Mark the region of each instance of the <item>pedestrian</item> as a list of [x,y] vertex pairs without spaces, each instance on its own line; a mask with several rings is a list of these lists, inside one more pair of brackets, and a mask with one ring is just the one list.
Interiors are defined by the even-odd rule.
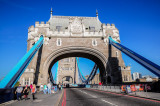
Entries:
[[31,83],[30,85],[30,89],[32,92],[32,89],[33,85]]
[[40,89],[40,91],[43,91],[43,84],[41,84]]
[[61,91],[63,87],[63,84],[61,84]]
[[48,94],[51,94],[51,84],[49,82],[47,85],[48,90]]
[[32,91],[32,96],[33,100],[37,99],[35,98],[36,88],[35,84],[33,84]]
[[61,89],[61,84],[59,84],[58,86],[59,88],[59,92]]
[[57,89],[57,86],[54,86],[54,90],[56,93]]
[[99,85],[102,85],[101,81],[100,83],[99,81]]
[[27,84],[23,91],[25,101],[26,100],[28,99],[29,89],[28,91],[28,87]]
[[47,91],[47,87],[45,83],[44,86],[43,91],[45,95]]
[[23,87],[22,89],[21,85],[20,83],[15,92],[15,95],[17,92],[17,99],[19,102],[19,97],[22,101],[22,95]]

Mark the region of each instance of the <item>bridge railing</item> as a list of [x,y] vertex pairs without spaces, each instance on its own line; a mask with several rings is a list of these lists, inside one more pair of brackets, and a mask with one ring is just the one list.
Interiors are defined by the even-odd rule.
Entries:
[[[99,85],[90,85],[90,88],[100,90],[113,92],[122,93],[124,91],[121,90],[121,86],[105,86],[101,85],[103,86]],[[88,88],[89,88],[89,87],[88,86]]]

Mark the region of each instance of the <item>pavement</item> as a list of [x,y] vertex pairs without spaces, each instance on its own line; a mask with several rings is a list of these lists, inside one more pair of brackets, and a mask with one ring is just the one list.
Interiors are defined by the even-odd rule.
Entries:
[[127,95],[121,94],[110,92],[97,90],[85,88],[65,88],[63,97],[62,106],[160,106],[160,101],[148,99],[147,98],[143,98]]
[[140,96],[141,97],[148,98],[158,100],[160,101],[160,93],[150,92],[135,92],[128,95]]
[[6,105],[7,106],[160,106],[160,101],[156,100],[149,99],[145,98],[137,97],[131,95],[127,95],[105,91],[98,90],[86,88],[64,88],[64,89],[56,93],[52,94],[49,95],[49,94],[38,93],[35,95],[37,99],[36,100],[32,100],[32,95],[29,95],[29,99],[25,101],[25,100],[11,102],[10,104]]
[[35,93],[35,97],[38,99],[33,100],[32,97],[32,95],[29,95],[28,98],[29,98],[28,100],[24,100],[24,99],[19,101],[15,100],[15,101],[8,104],[5,104],[5,106],[58,106],[58,102],[59,102],[62,96],[63,91],[62,90],[60,91],[55,92],[57,93],[48,94],[44,94],[41,92],[40,92],[36,94]]

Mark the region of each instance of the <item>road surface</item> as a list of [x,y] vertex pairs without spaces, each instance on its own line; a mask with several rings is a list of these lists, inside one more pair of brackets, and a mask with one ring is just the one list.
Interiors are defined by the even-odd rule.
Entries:
[[148,99],[137,97],[126,95],[114,93],[103,91],[96,90],[92,89],[82,88],[68,88],[64,89],[64,94],[62,104],[62,106],[160,106],[160,101],[159,101]]

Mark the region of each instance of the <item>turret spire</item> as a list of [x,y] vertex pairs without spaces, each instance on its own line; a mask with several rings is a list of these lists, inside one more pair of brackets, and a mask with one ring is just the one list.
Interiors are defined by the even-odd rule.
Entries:
[[53,13],[52,9],[52,7],[50,13],[50,18],[52,18],[52,11]]
[[98,10],[96,8],[96,15],[98,19]]

